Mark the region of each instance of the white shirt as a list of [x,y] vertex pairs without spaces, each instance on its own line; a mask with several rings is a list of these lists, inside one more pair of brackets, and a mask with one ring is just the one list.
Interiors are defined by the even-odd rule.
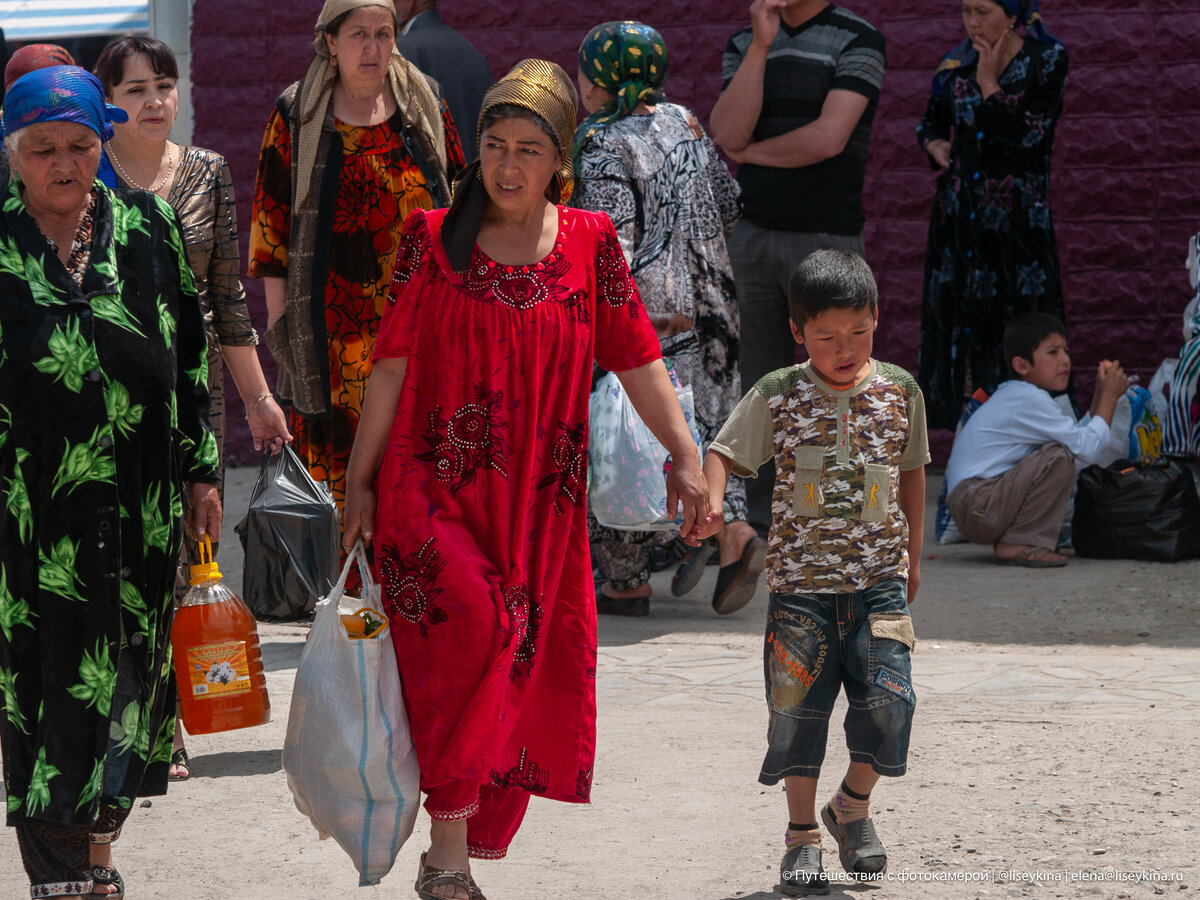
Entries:
[[1062,444],[1075,455],[1077,464],[1090,465],[1099,461],[1110,440],[1109,426],[1103,419],[1087,414],[1077,422],[1063,411],[1046,390],[1020,380],[1009,380],[1001,384],[987,401],[971,415],[955,441],[945,475],[947,493],[952,492],[961,481],[971,478],[993,478],[1002,475],[1027,456],[1050,442]]

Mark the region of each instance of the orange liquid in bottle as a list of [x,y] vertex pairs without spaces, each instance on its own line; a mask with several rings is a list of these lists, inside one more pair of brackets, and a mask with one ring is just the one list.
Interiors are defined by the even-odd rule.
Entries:
[[270,707],[255,620],[243,601],[222,583],[214,563],[191,566],[192,583],[176,614],[171,637],[175,670],[184,725],[190,734],[204,734],[263,724],[270,720]]

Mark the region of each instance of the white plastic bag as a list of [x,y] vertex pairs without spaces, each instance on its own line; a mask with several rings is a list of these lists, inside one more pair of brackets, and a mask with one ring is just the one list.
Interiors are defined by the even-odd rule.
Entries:
[[[360,874],[360,886],[377,884],[391,869],[401,846],[413,830],[419,806],[419,769],[401,693],[400,682],[387,617],[380,633],[372,637],[351,640],[340,618],[341,612],[353,613],[365,605],[379,609],[379,595],[360,543],[351,553],[331,594],[316,605],[311,633],[303,651],[296,676],[281,762],[297,808],[311,820],[322,840],[332,836],[354,862]],[[362,601],[342,595],[351,565],[359,565],[365,595]]]
[[[589,401],[589,457],[590,467],[589,508],[600,524],[614,529],[642,531],[666,531],[676,529],[682,520],[668,518],[666,510],[667,496],[666,482],[669,454],[640,418],[615,374],[610,372],[600,380]],[[672,382],[699,455],[700,436],[695,420],[693,392],[691,386],[683,387],[672,377]]]

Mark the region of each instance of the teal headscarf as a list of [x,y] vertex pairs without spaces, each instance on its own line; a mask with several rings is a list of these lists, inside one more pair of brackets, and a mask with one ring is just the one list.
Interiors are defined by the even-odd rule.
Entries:
[[631,114],[640,103],[656,103],[665,99],[662,89],[667,77],[668,65],[665,44],[661,36],[654,28],[636,21],[616,21],[604,23],[592,29],[581,44],[578,55],[579,70],[588,81],[616,96],[581,123],[575,133],[574,152],[576,156],[585,141],[601,127]]

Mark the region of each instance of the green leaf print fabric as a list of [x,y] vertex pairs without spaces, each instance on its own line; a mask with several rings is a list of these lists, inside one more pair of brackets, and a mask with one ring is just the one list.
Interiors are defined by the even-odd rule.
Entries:
[[[0,489],[6,493],[0,508],[0,727],[9,824],[36,821],[90,825],[103,796],[128,809],[135,796],[165,792],[176,702],[167,634],[180,540],[183,482],[216,482],[216,445],[207,421],[206,342],[195,285],[182,250],[179,221],[165,201],[144,192],[111,191],[97,183],[91,263],[77,286],[28,213],[15,181],[0,183]],[[110,745],[120,757],[113,771],[126,773],[119,790],[112,790]]]

